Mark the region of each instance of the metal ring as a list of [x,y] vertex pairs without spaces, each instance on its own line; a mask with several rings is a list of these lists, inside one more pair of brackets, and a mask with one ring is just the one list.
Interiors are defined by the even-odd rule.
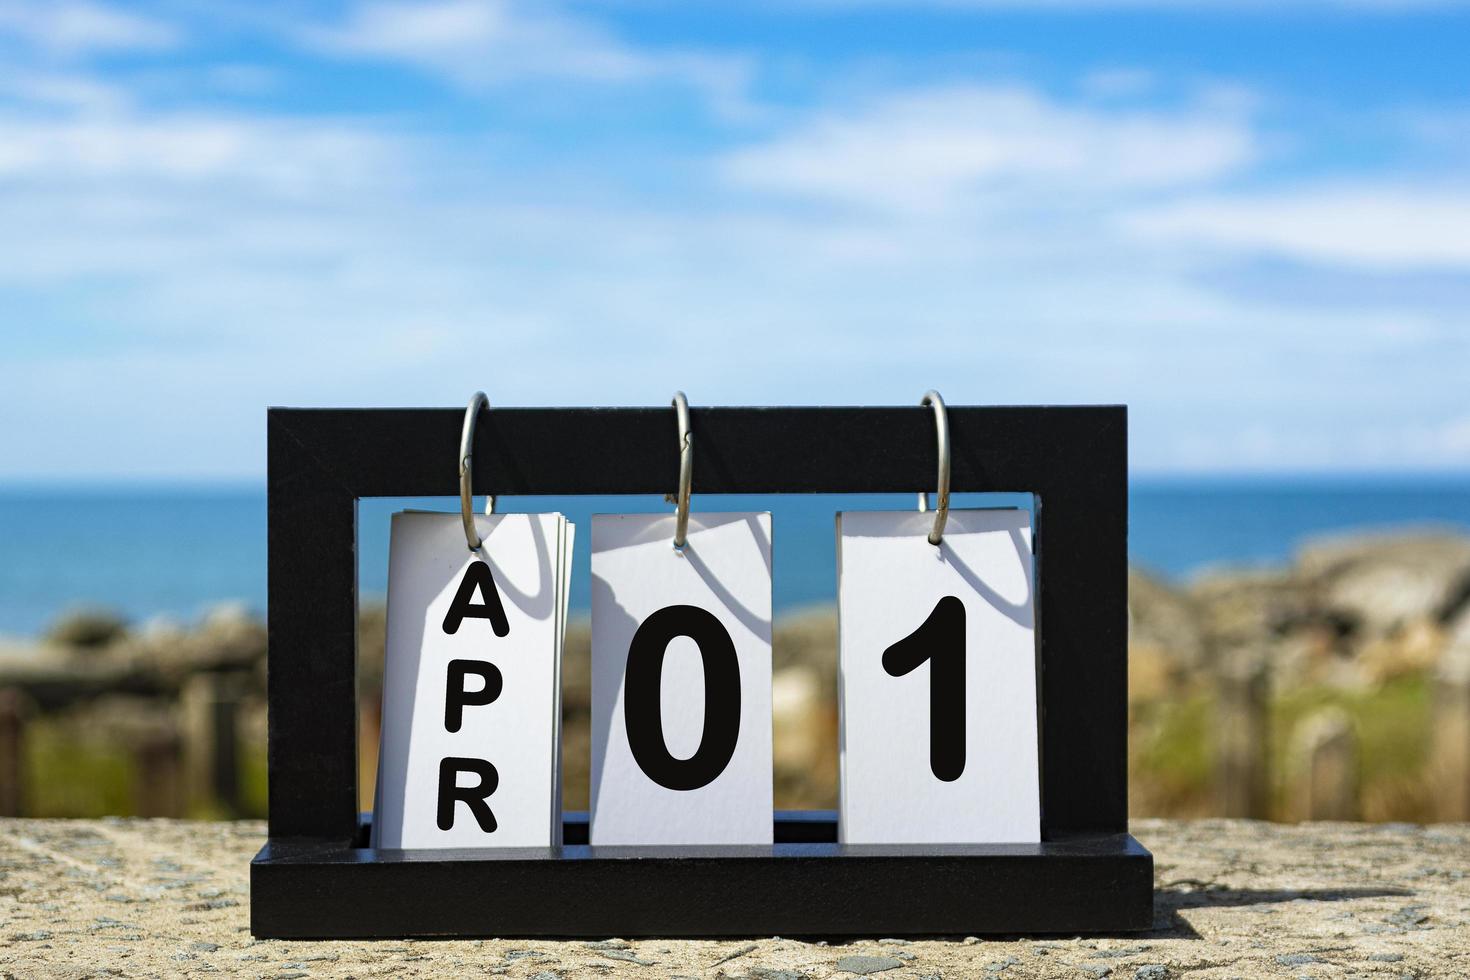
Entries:
[[684,392],[677,390],[672,401],[677,415],[680,461],[679,482],[677,495],[676,528],[673,544],[676,549],[682,551],[686,544],[692,479],[692,436],[688,403]]
[[[472,498],[472,468],[474,433],[478,414],[481,409],[489,409],[488,399],[484,392],[479,391],[470,399],[463,421],[459,453],[459,483],[462,521],[469,550],[476,551],[483,543],[475,529]],[[494,514],[494,495],[487,495],[486,515]]]
[[[941,542],[949,511],[951,456],[947,411],[942,398],[936,390],[929,390],[919,404],[933,406],[936,427],[938,458],[937,498],[934,526],[927,538],[930,544],[938,546]],[[920,491],[918,495],[918,511],[928,512],[927,492]]]

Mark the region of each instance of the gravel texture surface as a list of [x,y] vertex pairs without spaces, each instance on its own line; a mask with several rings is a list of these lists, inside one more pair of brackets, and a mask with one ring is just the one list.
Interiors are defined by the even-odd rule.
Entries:
[[890,980],[932,977],[998,979],[1053,977],[1161,980],[1172,978],[1470,977],[1470,826],[1323,824],[1288,826],[1239,821],[1134,821],[1132,831],[1156,857],[1156,921],[1152,932],[1120,936],[894,939],[831,943],[775,938],[756,941],[608,940],[596,943],[513,940],[340,942],[256,941],[248,928],[248,861],[262,843],[263,824],[118,819],[97,821],[0,820],[0,977],[193,976],[286,978],[492,976],[554,980],[579,977],[809,978],[875,976]]

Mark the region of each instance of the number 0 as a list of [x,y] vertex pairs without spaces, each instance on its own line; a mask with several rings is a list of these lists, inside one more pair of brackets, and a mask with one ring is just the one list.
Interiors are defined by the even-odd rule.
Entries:
[[938,601],[925,621],[910,634],[887,648],[881,658],[885,671],[895,677],[906,675],[925,662],[930,662],[930,767],[936,778],[948,782],[956,780],[963,774],[966,761],[966,725],[965,606],[957,596],[944,596]]
[[[709,784],[724,771],[734,754],[739,733],[741,708],[739,663],[731,636],[717,618],[704,608],[676,604],[656,611],[639,626],[630,645],[625,672],[624,720],[631,753],[642,771],[658,784],[673,790],[695,790]],[[664,739],[661,708],[662,667],[668,644],[679,635],[691,638],[698,646],[704,673],[704,718],[700,742],[693,756],[683,761],[672,756]]]

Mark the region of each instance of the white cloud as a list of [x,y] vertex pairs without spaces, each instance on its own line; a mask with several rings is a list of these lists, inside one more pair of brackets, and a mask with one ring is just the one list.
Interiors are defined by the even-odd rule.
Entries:
[[[450,404],[483,387],[498,404],[658,404],[679,384],[699,403],[908,403],[934,385],[957,403],[1131,402],[1138,461],[1150,468],[1453,462],[1459,429],[1373,448],[1373,431],[1412,433],[1422,419],[1458,419],[1469,343],[1460,307],[1417,307],[1402,297],[1347,309],[1240,297],[1204,279],[1219,257],[1199,244],[1122,232],[1119,213],[1247,171],[1259,138],[1248,121],[1211,103],[1174,112],[1106,111],[1020,89],[969,88],[895,95],[845,114],[832,110],[736,153],[636,158],[636,172],[550,153],[513,166],[475,133],[405,134],[379,117],[151,109],[147,100],[85,99],[87,78],[55,79],[54,94],[0,115],[0,285],[7,356],[0,359],[0,418],[37,418],[15,430],[0,476],[66,474],[80,454],[98,474],[259,473],[264,404]],[[840,182],[830,193],[820,165],[765,181],[734,166],[790,146],[807,148]],[[787,192],[820,200],[880,207],[794,207]]]
[[1236,115],[1215,111],[1116,111],[1067,105],[1022,87],[955,87],[890,96],[852,112],[822,116],[769,143],[735,152],[723,164],[728,180],[745,187],[879,209],[930,210],[960,206],[980,195],[1007,195],[1025,189],[1048,196],[1198,184],[1240,169],[1255,158],[1257,150],[1251,128]]
[[70,55],[119,50],[159,50],[175,46],[180,40],[179,32],[170,24],[111,6],[79,0],[0,0],[0,36],[10,34],[49,52]]
[[628,44],[590,21],[563,13],[548,4],[529,4],[504,0],[432,0],[424,4],[397,0],[373,0],[353,6],[344,23],[298,28],[297,37],[312,49],[338,56],[378,58],[406,63],[474,89],[522,79],[560,79],[596,83],[624,83],[670,80],[696,86],[732,112],[740,109],[749,68],[742,59],[676,50],[651,50]]
[[32,111],[49,112],[72,110],[84,110],[94,112],[113,112],[121,110],[132,102],[131,94],[123,88],[86,75],[28,70],[14,67],[0,75],[0,104],[9,103]]
[[1470,465],[1470,415],[1465,415],[1448,421],[1434,428],[1431,433],[1432,444],[1442,452],[1454,458],[1462,465]]
[[1470,468],[1470,416],[1451,416],[1441,421],[1359,420],[1307,427],[1260,423],[1239,424],[1238,420],[1227,415],[1188,431],[1164,437],[1165,446],[1146,451],[1151,458],[1143,466],[1144,471],[1186,470],[1191,472],[1228,473],[1246,471],[1292,473],[1319,471],[1357,472],[1393,470],[1462,472]]
[[483,82],[523,75],[563,75],[616,82],[643,75],[648,69],[642,57],[601,33],[577,22],[556,16],[524,15],[506,3],[489,0],[437,0],[431,3],[373,2],[355,7],[345,25],[309,32],[325,50],[340,53],[397,58],[471,82]]
[[358,185],[382,171],[391,152],[384,139],[330,121],[244,116],[186,114],[144,116],[126,111],[101,114],[89,113],[66,119],[0,114],[0,179],[37,180],[50,187],[67,180],[112,183],[149,179],[170,182],[246,181],[297,194]]
[[1399,183],[1367,183],[1302,187],[1259,194],[1215,195],[1142,209],[1123,216],[1123,226],[1136,235],[1167,245],[1224,250],[1286,258],[1302,262],[1334,264],[1367,270],[1470,269],[1470,186],[1421,186],[1408,181]]

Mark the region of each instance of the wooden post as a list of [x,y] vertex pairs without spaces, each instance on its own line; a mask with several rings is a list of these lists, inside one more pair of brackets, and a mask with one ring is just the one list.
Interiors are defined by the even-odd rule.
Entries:
[[240,686],[233,675],[215,672],[203,672],[190,677],[181,690],[186,781],[190,808],[222,808],[228,815],[239,811],[238,728]]
[[1290,804],[1292,815],[1301,820],[1356,820],[1359,814],[1359,783],[1360,771],[1358,738],[1351,718],[1339,708],[1324,708],[1301,720],[1293,733],[1288,770],[1291,779]]
[[1442,655],[1434,676],[1432,756],[1431,771],[1436,791],[1436,817],[1442,821],[1470,821],[1470,635],[1449,647]]
[[1237,650],[1226,653],[1216,676],[1216,772],[1218,816],[1265,819],[1269,816],[1268,743],[1269,735],[1269,673],[1265,657],[1252,650]]
[[0,816],[14,817],[23,815],[25,804],[25,730],[31,707],[30,699],[22,690],[13,687],[0,689]]
[[180,740],[175,727],[171,724],[142,733],[135,746],[136,770],[134,807],[138,815],[148,817],[179,817],[184,815],[184,800]]

